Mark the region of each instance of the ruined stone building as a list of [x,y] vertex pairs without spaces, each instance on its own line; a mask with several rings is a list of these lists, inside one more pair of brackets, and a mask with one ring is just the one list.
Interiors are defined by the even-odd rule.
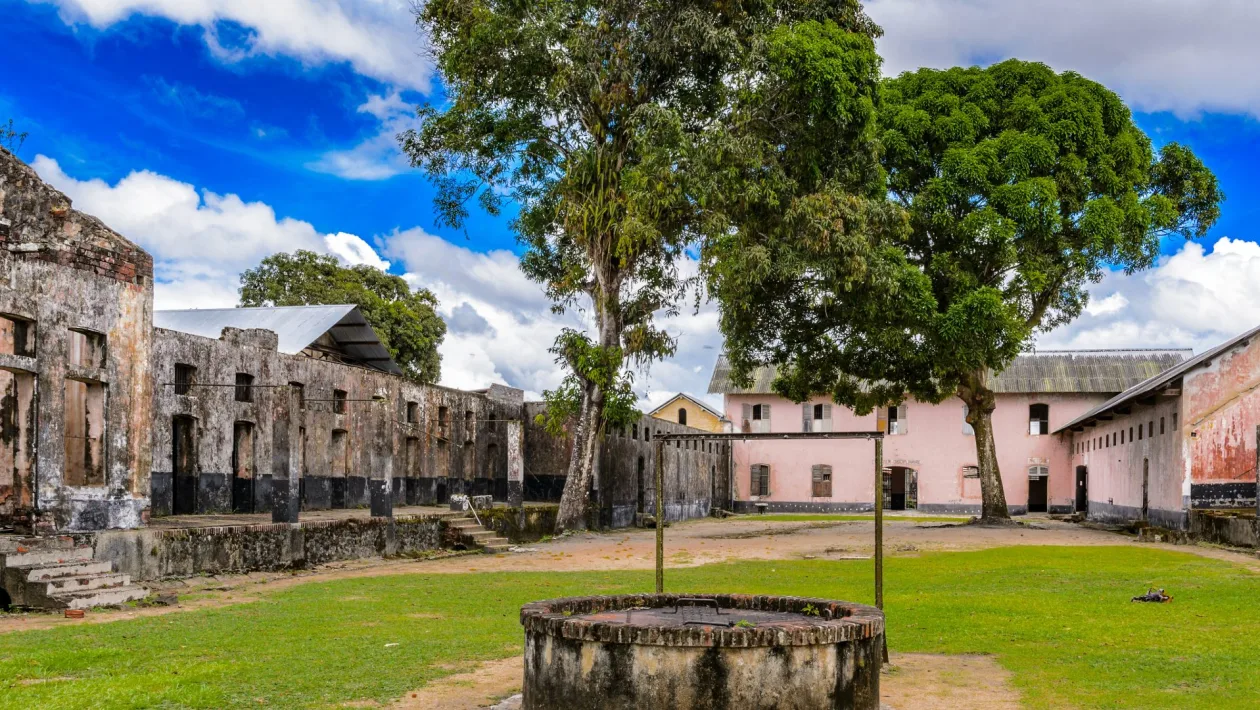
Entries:
[[[521,484],[526,500],[554,501],[563,487],[571,439],[550,437],[533,421],[540,405],[524,402],[522,391],[497,384],[475,392],[414,383],[405,379],[376,334],[353,305],[153,312],[153,261],[146,252],[93,217],[71,209],[70,201],[10,153],[0,149],[0,404],[0,528],[39,533],[143,527],[151,518],[176,515],[272,513],[277,521],[297,521],[301,511],[361,507],[373,516],[390,516],[394,507],[445,503],[454,494],[487,495],[506,501],[509,491],[509,448],[522,453]],[[662,426],[698,431],[661,422],[644,426],[645,436],[610,436],[591,495],[604,526],[628,525],[654,501],[642,472],[652,470],[649,429]],[[728,498],[727,447],[667,447],[667,508],[672,519],[702,515]]]

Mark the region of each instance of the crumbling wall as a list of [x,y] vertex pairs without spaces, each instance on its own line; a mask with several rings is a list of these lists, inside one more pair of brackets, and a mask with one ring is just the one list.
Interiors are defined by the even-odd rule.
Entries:
[[[0,458],[13,472],[0,478],[0,520],[22,529],[42,532],[134,527],[143,524],[149,497],[150,452],[146,429],[151,418],[152,257],[93,217],[72,209],[70,199],[41,181],[34,170],[0,147],[0,315],[27,330],[27,348],[0,353],[0,370],[9,373],[5,396],[9,398],[0,444],[9,453]],[[76,382],[92,388],[91,422],[69,421],[73,436],[85,427],[95,435],[90,444],[67,444],[66,392],[81,389]],[[70,351],[83,332],[100,341],[100,358],[73,363]],[[67,479],[67,469],[83,465],[92,471],[81,480]],[[88,461],[67,460],[67,452]]]
[[1183,381],[1184,425],[1179,442],[1184,449],[1188,467],[1189,490],[1185,492],[1190,509],[1254,509],[1256,505],[1256,449],[1257,427],[1260,423],[1260,343],[1242,341],[1235,348],[1216,357],[1214,361],[1186,374]]
[[[491,494],[506,499],[506,447],[498,445],[505,419],[519,417],[519,406],[483,394],[412,383],[384,372],[277,351],[274,333],[227,328],[219,339],[156,328],[152,366],[159,383],[152,424],[154,515],[271,511],[272,481],[292,463],[298,470],[300,502],[304,509],[369,508],[374,486],[384,489],[391,505],[439,504],[455,493]],[[191,471],[176,475],[174,426],[177,418],[196,423]],[[253,429],[254,476],[243,477],[233,464],[236,424],[245,422]],[[287,422],[289,457],[277,457],[275,421],[281,416]],[[251,402],[237,401],[236,374],[252,375]],[[176,366],[192,374],[192,383],[177,388]],[[337,392],[345,392],[344,404],[337,403]]]
[[[634,525],[638,514],[655,515],[655,459],[653,435],[660,433],[705,434],[701,430],[649,417],[641,417],[638,422],[622,430],[608,430],[602,445],[597,478],[593,493],[600,527],[615,528]],[[664,446],[664,507],[666,519],[673,521],[707,516],[713,507],[726,507],[729,500],[730,443],[714,441],[672,441]],[[528,501],[559,501],[562,495],[573,437],[551,437],[534,418],[545,409],[545,403],[527,403],[525,438],[525,494]]]

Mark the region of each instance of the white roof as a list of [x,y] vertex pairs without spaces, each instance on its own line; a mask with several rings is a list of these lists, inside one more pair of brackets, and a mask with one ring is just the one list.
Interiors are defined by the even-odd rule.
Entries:
[[339,305],[173,310],[154,311],[154,323],[156,327],[217,339],[225,327],[269,330],[277,334],[279,353],[299,354],[324,334],[329,333],[338,346],[349,358],[363,362],[366,366],[400,375],[402,371],[390,356],[388,350],[354,304]]

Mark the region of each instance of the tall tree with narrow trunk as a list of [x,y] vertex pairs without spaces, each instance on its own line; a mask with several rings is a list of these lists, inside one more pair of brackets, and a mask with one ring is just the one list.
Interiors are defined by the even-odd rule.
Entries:
[[[521,263],[526,273],[543,284],[558,310],[588,306],[592,333],[567,330],[553,348],[569,374],[563,386],[548,394],[553,426],[566,422],[574,441],[557,528],[583,528],[604,425],[631,415],[628,365],[649,363],[674,352],[675,340],[654,321],[657,315],[673,313],[693,282],[680,274],[679,261],[690,246],[729,233],[733,220],[756,205],[769,210],[785,176],[776,163],[800,149],[784,139],[817,135],[808,124],[817,114],[834,124],[846,109],[860,114],[852,121],[866,125],[877,89],[878,63],[872,39],[878,31],[855,0],[724,2],[713,0],[629,0],[514,2],[507,0],[430,0],[417,12],[418,23],[430,39],[445,90],[445,102],[420,108],[421,127],[399,136],[412,164],[425,170],[438,187],[436,203],[446,225],[464,225],[471,200],[495,215],[509,202],[520,210],[513,225],[526,250]],[[834,153],[845,152],[843,137],[835,134]],[[852,154],[874,158],[871,151],[860,145]]]
[[991,418],[996,403],[990,379],[1032,344],[1034,336],[1077,318],[1088,301],[1087,287],[1115,267],[1131,273],[1156,263],[1164,237],[1202,238],[1218,218],[1221,194],[1214,176],[1187,148],[1170,143],[1155,151],[1117,94],[1072,72],[1058,74],[1042,64],[1010,60],[985,68],[916,71],[883,82],[878,116],[881,163],[887,175],[887,194],[903,219],[863,225],[840,204],[817,230],[778,235],[741,231],[707,261],[710,284],[721,302],[722,326],[736,374],[744,376],[758,364],[780,363],[775,390],[798,401],[820,391],[862,413],[912,397],[930,403],[956,396],[966,403],[975,438],[984,521],[1009,519]]

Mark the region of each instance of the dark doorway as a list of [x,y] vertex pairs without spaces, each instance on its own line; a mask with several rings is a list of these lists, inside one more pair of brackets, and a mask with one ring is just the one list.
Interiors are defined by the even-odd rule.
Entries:
[[884,509],[889,510],[905,510],[917,508],[917,473],[911,468],[895,466],[885,470],[884,479]]
[[1144,522],[1149,522],[1149,459],[1143,458],[1143,464],[1142,495],[1141,520]]
[[238,421],[234,426],[232,461],[233,476],[232,483],[232,513],[254,513],[254,499],[253,501],[255,471],[253,433],[253,423]]
[[195,513],[196,478],[195,473],[196,465],[195,420],[188,416],[173,416],[172,421],[172,494],[171,512],[175,515]]
[[637,512],[641,514],[646,513],[645,507],[646,503],[645,498],[645,460],[641,455],[637,460]]
[[1088,478],[1087,469],[1084,465],[1076,467],[1076,512],[1088,513]]
[[1044,466],[1031,466],[1029,470],[1028,493],[1027,509],[1029,513],[1043,513],[1048,512],[1048,469]]

